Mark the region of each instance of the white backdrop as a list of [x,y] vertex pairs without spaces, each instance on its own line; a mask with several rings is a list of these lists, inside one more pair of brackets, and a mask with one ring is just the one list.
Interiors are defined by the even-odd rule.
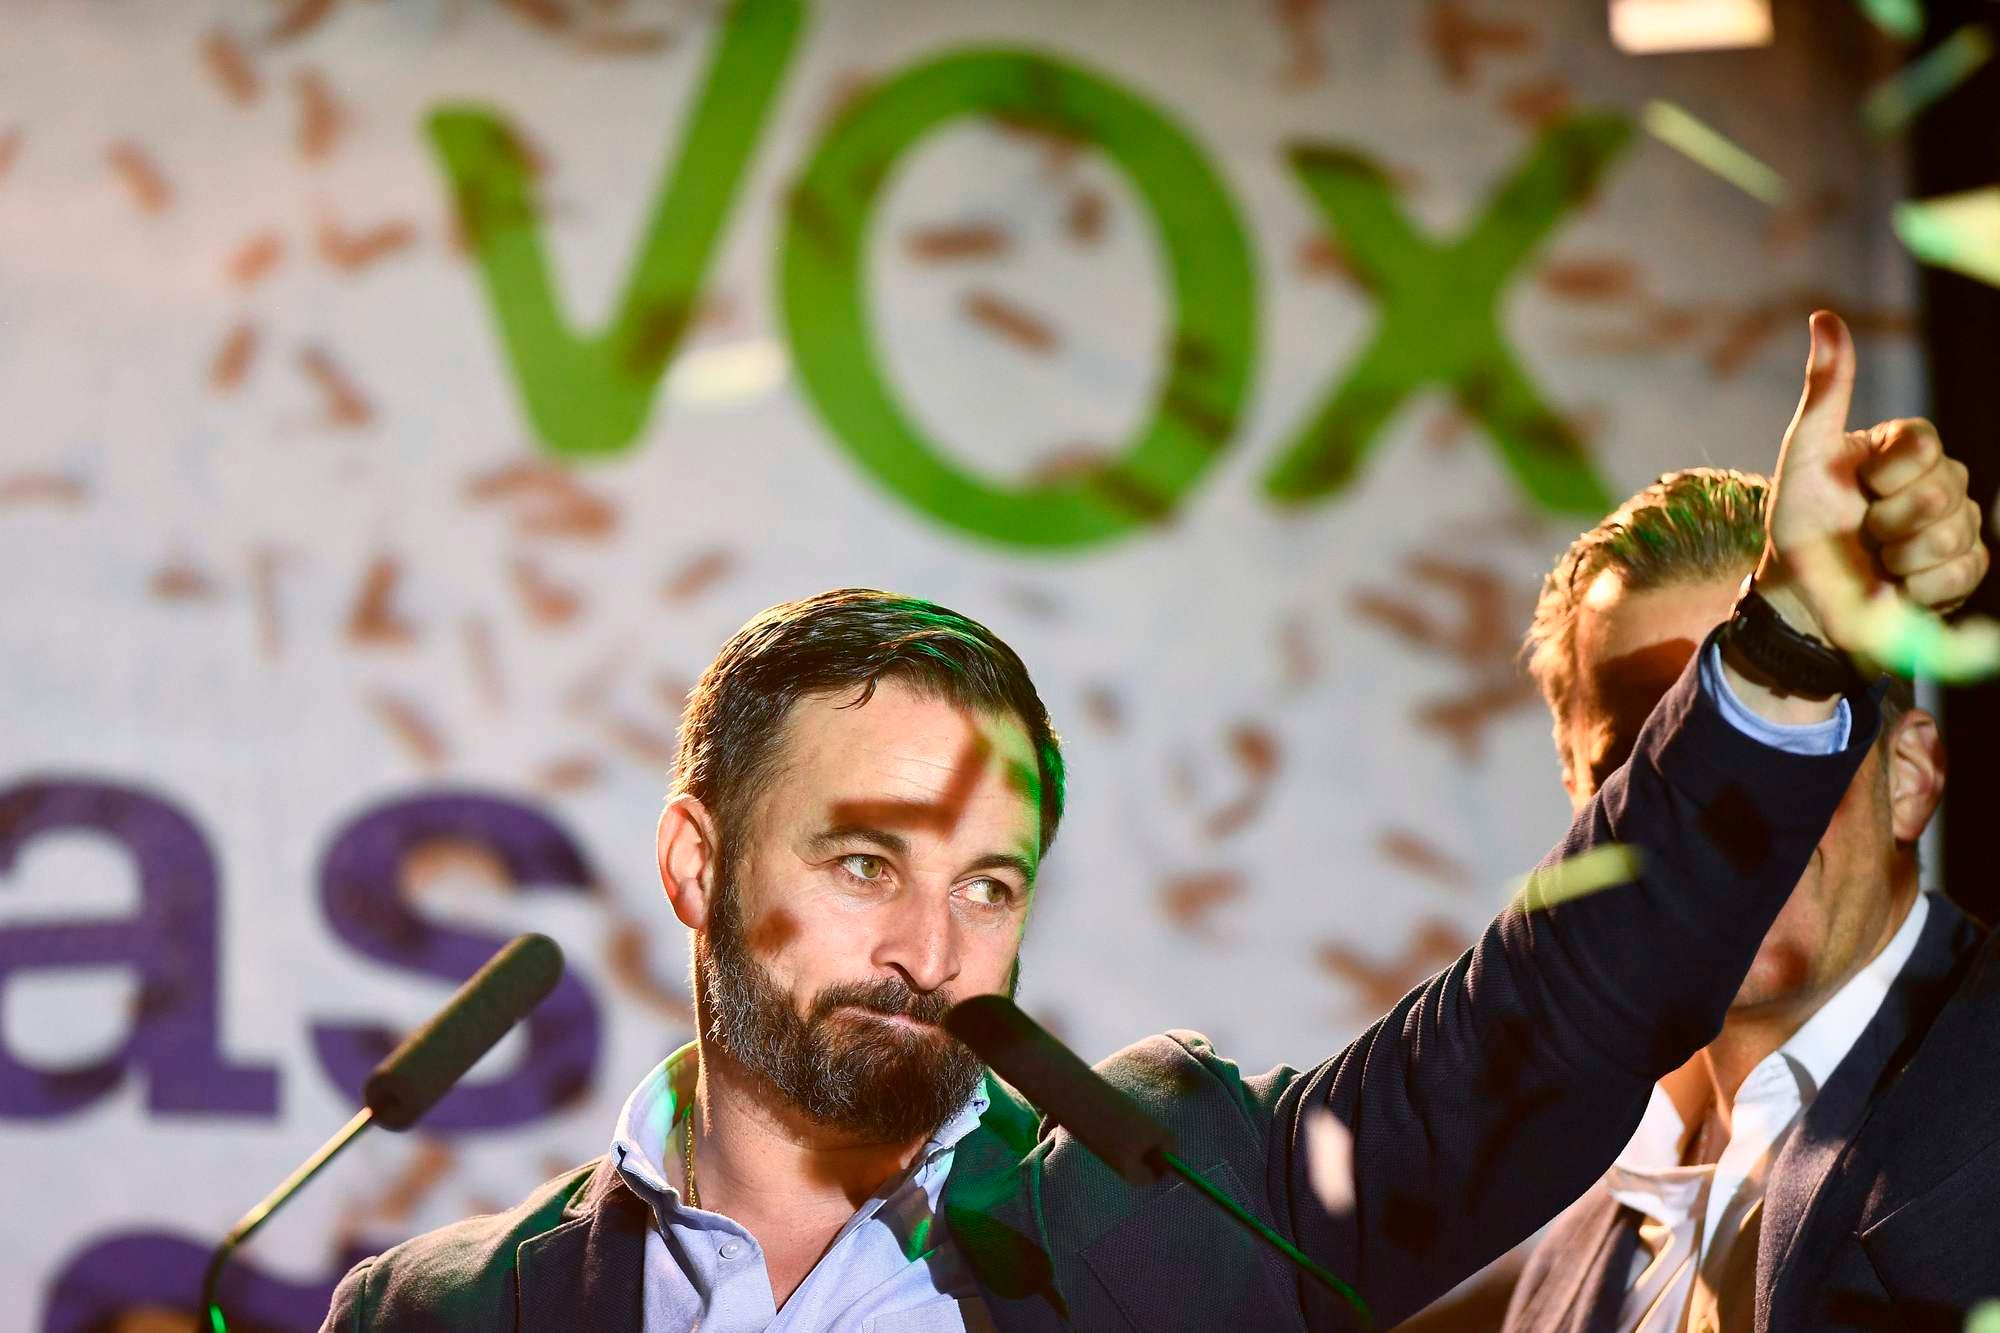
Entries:
[[[245,1299],[275,1324],[308,1322],[346,1255],[517,1197],[554,1169],[600,1152],[629,1085],[686,1036],[684,938],[659,897],[650,846],[679,695],[727,633],[765,604],[846,583],[905,589],[984,619],[1022,652],[1067,739],[1071,806],[1029,929],[1022,999],[1092,1058],[1164,1026],[1200,1027],[1247,1066],[1319,1060],[1466,943],[1567,820],[1543,713],[1512,665],[1540,571],[1592,515],[1544,510],[1437,385],[1397,410],[1345,490],[1281,506],[1265,482],[1319,403],[1370,344],[1383,303],[1341,269],[1291,150],[1335,146],[1378,161],[1417,230],[1439,245],[1470,227],[1558,109],[1632,116],[1647,97],[1676,99],[1774,164],[1799,202],[1775,213],[1642,135],[1611,160],[1592,202],[1559,209],[1495,307],[1503,341],[1617,497],[1673,465],[1768,465],[1797,390],[1808,308],[1838,302],[1861,333],[1864,411],[1920,410],[1909,282],[1881,221],[1898,173],[1851,113],[1870,54],[1782,4],[1776,49],[1640,61],[1611,50],[1598,4],[901,3],[822,0],[807,11],[722,221],[688,332],[636,438],[595,460],[559,457],[526,412],[425,122],[442,105],[484,105],[529,147],[557,299],[582,329],[616,304],[725,20],[713,4],[477,3],[114,6],[12,2],[0,51],[0,578],[0,1031],[1,1329],[60,1328],[192,1297],[189,1262],[354,1108],[314,1050],[315,1024],[410,1025],[451,986],[337,935],[321,873],[335,838],[368,809],[469,790],[541,813],[595,869],[589,893],[505,886],[490,850],[434,842],[403,861],[403,902],[423,920],[499,936],[543,928],[563,942],[595,1037],[559,1104],[500,1126],[364,1140],[245,1252]],[[802,379],[780,289],[787,194],[846,106],[952,50],[1027,48],[1111,82],[1179,127],[1241,220],[1253,302],[1241,418],[1165,521],[1067,549],[981,535],[916,505],[859,463]],[[977,117],[940,127],[893,164],[862,244],[873,352],[909,416],[964,468],[1009,487],[1125,438],[1151,414],[1173,309],[1158,226],[1110,157]],[[173,810],[215,858],[214,1066],[252,1073],[166,1094],[133,1034],[162,1012],[205,1031],[197,1000],[89,953],[88,926],[138,919],[201,978],[200,919],[147,917],[134,857]],[[474,1075],[538,1085],[517,1035]],[[59,1073],[97,1060],[114,1071],[95,1091]],[[59,813],[117,806],[94,831]]]

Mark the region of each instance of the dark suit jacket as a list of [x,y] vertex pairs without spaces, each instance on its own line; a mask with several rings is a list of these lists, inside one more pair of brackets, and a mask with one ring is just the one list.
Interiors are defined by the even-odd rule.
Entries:
[[[1461,959],[1413,991],[1355,1042],[1318,1066],[1246,1077],[1192,1033],[1150,1037],[1099,1066],[1173,1127],[1183,1157],[1365,1295],[1383,1327],[1410,1314],[1540,1226],[1595,1182],[1636,1128],[1653,1083],[1711,1040],[1767,928],[1799,877],[1878,727],[1874,698],[1853,696],[1854,734],[1842,755],[1815,758],[1774,752],[1736,731],[1698,690],[1693,663],[1643,728],[1630,763],[1610,778],[1549,860],[1615,842],[1637,848],[1642,872],[1634,883],[1551,907],[1531,888],[1534,911],[1505,910]],[[960,1145],[944,1196],[945,1214],[1003,1329],[1286,1329],[1347,1326],[1345,1306],[1295,1276],[1189,1188],[1174,1182],[1136,1190],[1010,1095]],[[352,1271],[335,1294],[330,1329],[638,1329],[646,1211],[602,1161],[552,1182],[511,1213],[469,1220],[400,1246]],[[1356,1208],[1336,1217],[1317,1203],[1308,1182],[1302,1125],[1310,1108],[1329,1108],[1353,1131]]]
[[[1960,1329],[1969,1305],[2000,1294],[2000,947],[1943,897],[1934,897],[1919,940],[1881,1006],[1810,1106],[1772,1167],[1759,1238],[1756,1279],[1757,1329]],[[1640,1214],[1617,1203],[1601,1182],[1564,1213],[1532,1256],[1516,1287],[1506,1326],[1508,1333],[1581,1333],[1613,1330],[1639,1243]]]

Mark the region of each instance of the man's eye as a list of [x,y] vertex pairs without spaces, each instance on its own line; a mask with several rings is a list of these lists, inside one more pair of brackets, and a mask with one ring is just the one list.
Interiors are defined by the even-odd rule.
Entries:
[[867,854],[855,854],[841,857],[838,864],[850,875],[858,879],[869,882],[875,882],[885,877],[888,867],[885,858]]
[[1005,905],[1011,902],[1014,896],[1009,886],[1000,881],[989,878],[981,878],[970,883],[966,889],[967,895],[975,902],[981,905],[998,906]]

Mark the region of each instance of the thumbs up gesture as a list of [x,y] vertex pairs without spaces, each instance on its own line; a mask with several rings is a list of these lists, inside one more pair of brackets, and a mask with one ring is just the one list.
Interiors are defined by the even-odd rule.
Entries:
[[1912,674],[1920,670],[1943,679],[1971,679],[2000,670],[2000,627],[1989,621],[1947,627],[1938,617],[1962,605],[1990,565],[1978,507],[1967,495],[1967,467],[1946,455],[1934,426],[1921,419],[1892,420],[1860,431],[1846,426],[1856,372],[1852,337],[1838,316],[1821,310],[1811,315],[1811,349],[1804,391],[1781,448],[1767,516],[1767,544],[1755,578],[1759,590],[1794,628],[1822,639],[1860,661]]

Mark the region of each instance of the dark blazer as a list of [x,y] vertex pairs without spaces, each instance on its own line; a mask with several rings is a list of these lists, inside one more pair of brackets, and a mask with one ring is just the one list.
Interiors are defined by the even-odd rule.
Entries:
[[[1756,1280],[1756,1327],[1761,1331],[1808,1329],[1961,1329],[1968,1306],[2000,1293],[2000,947],[1949,901],[1934,895],[1919,940],[1874,1017],[1835,1069],[1772,1166],[1759,1238]],[[1564,1213],[1535,1251],[1516,1286],[1505,1326],[1509,1333],[1581,1333],[1613,1330],[1638,1247],[1639,1213],[1617,1204],[1601,1181]]]
[[[1533,883],[1527,910],[1505,910],[1461,959],[1416,989],[1351,1045],[1317,1066],[1246,1077],[1192,1033],[1152,1037],[1108,1059],[1099,1069],[1170,1123],[1184,1158],[1362,1293],[1384,1328],[1415,1311],[1546,1222],[1599,1178],[1637,1126],[1653,1083],[1711,1040],[1767,929],[1799,877],[1879,725],[1874,698],[1854,695],[1851,743],[1839,756],[1780,754],[1737,732],[1699,691],[1693,663],[1642,729],[1631,761],[1611,777],[1545,863],[1613,842],[1636,848],[1642,865],[1634,883],[1551,906]],[[1347,1327],[1347,1310],[1177,1182],[1136,1190],[1009,1094],[960,1145],[944,1195],[946,1218],[1003,1330]],[[603,1161],[551,1182],[514,1211],[452,1225],[361,1264],[340,1284],[328,1320],[329,1329],[639,1329],[645,1211]],[[1337,1217],[1318,1205],[1308,1181],[1302,1125],[1311,1108],[1330,1108],[1354,1133],[1355,1209]]]

